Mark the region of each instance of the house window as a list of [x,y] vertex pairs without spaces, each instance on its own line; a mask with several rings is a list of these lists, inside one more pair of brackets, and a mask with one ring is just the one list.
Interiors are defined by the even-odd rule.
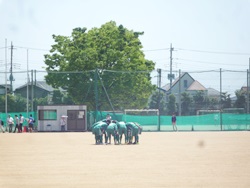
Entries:
[[39,120],[57,120],[57,111],[55,110],[39,110]]
[[188,83],[187,80],[184,80],[184,86],[186,89],[188,84],[186,83]]

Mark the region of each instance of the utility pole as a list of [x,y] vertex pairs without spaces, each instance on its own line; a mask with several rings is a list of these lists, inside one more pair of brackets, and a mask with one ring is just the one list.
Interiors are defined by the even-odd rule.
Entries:
[[11,41],[11,59],[10,74],[9,78],[10,82],[10,93],[13,93],[13,80],[14,82],[13,73],[13,45]]
[[170,95],[172,91],[171,92],[172,88],[172,80],[174,79],[174,75],[172,73],[172,61],[173,57],[172,59],[172,53],[174,49],[172,46],[172,42],[170,45],[170,75],[169,73],[168,78],[170,81]]

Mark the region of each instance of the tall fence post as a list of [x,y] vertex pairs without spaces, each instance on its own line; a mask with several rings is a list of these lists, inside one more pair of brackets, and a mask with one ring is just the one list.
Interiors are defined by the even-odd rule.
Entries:
[[247,96],[246,95],[247,99],[247,115],[249,112],[249,69],[247,69],[247,89],[246,94]]
[[222,130],[222,123],[223,125],[222,118],[222,70],[220,67],[220,122],[221,132]]
[[161,112],[160,108],[161,104],[160,106],[161,98],[161,89],[160,91],[161,87],[161,69],[157,69],[158,74],[157,79],[158,77],[158,100],[157,98],[158,102],[158,115],[157,113],[158,117],[158,131],[160,131],[160,123],[161,125],[160,120],[160,110]]
[[95,121],[97,121],[98,109],[98,87],[97,83],[98,85],[97,80],[97,73],[98,69],[95,69],[94,76],[95,84],[94,82],[95,86],[95,90],[94,88],[95,94],[95,102],[96,106],[95,115]]

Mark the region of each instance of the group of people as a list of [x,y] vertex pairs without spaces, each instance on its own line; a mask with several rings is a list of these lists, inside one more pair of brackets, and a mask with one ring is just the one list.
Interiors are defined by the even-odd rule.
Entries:
[[[4,128],[4,121],[0,119],[0,128],[3,133],[6,131],[10,133],[16,133],[16,130],[18,133],[22,133],[23,131],[23,126],[25,119],[20,113],[19,118],[17,114],[13,119],[9,113],[6,123],[6,128]],[[27,121],[28,121],[28,130],[29,132],[33,132],[35,120],[32,116],[32,114],[30,114],[30,116]]]
[[[114,144],[121,144],[123,134],[125,138],[125,144],[138,144],[139,142],[139,134],[141,134],[142,129],[138,123],[134,122],[127,122],[121,121],[119,122],[115,120],[112,120],[110,115],[108,113],[107,118],[103,120],[96,123],[91,126],[91,130],[92,132],[95,136],[95,143],[98,144],[103,144],[103,136],[105,144],[111,144],[111,138],[112,136],[114,140]],[[134,143],[133,141],[134,138]]]

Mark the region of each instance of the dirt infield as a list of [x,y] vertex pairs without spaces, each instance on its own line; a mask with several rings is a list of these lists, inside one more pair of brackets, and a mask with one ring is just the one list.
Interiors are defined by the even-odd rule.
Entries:
[[135,188],[156,187],[250,187],[250,131],[243,131],[241,132],[157,132],[155,133],[143,132],[140,137],[140,145],[94,145],[94,136],[90,133],[26,133],[18,134],[0,133],[0,188],[47,188],[51,187],[70,188],[72,187],[77,188],[91,187],[96,188],[104,187]]

